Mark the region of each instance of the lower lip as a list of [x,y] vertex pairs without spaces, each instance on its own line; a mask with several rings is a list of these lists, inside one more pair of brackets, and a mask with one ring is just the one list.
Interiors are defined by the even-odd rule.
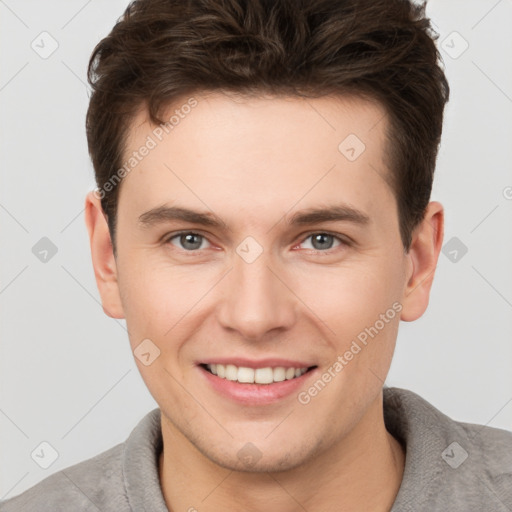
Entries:
[[241,383],[216,376],[201,366],[197,366],[209,383],[218,393],[231,399],[247,405],[264,405],[276,402],[297,392],[304,385],[306,380],[316,371],[316,367],[308,371],[299,377],[283,381],[270,384],[261,384]]

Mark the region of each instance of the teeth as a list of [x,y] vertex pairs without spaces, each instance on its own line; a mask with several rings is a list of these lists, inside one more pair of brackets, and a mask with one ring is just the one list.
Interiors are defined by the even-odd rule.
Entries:
[[283,367],[278,367],[273,369],[273,381],[276,382],[280,382],[285,380],[286,374],[286,369]]
[[[251,368],[250,368],[240,367],[242,368],[238,368],[237,380],[240,382],[245,383],[254,383],[255,375],[255,370]],[[211,366],[215,366],[217,365],[213,365]]]
[[226,365],[218,364],[208,364],[207,367],[210,372],[221,378],[242,383],[270,384],[274,382],[280,382],[298,377],[304,374],[308,368],[291,368],[277,367],[273,368],[269,367],[255,369],[246,367],[240,367],[230,364]]
[[238,379],[238,368],[233,365],[226,365],[225,368],[225,379],[230,380],[234,381]]
[[269,384],[273,382],[273,372],[272,368],[268,367],[266,368],[260,368],[255,370],[255,373],[254,382],[260,384]]

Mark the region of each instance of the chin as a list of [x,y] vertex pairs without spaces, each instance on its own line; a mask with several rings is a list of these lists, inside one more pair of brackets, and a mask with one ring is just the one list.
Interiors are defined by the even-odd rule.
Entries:
[[225,451],[221,452],[212,452],[210,448],[205,452],[198,446],[203,455],[219,466],[232,471],[252,473],[285,472],[296,468],[304,464],[309,460],[313,459],[321,450],[321,441],[313,445],[309,444],[305,445],[303,441],[299,440],[295,446],[284,446],[284,440],[274,444],[264,441],[259,443],[247,442],[233,453],[232,449],[232,445],[226,448],[229,452]]
[[243,473],[270,473],[283,472],[295,469],[303,464],[304,460],[300,458],[295,454],[285,454],[277,457],[275,455],[269,458],[262,455],[261,459],[248,461],[243,459],[241,461],[237,456],[234,460],[231,456],[229,459],[222,458],[216,458],[210,459],[218,465],[226,469]]

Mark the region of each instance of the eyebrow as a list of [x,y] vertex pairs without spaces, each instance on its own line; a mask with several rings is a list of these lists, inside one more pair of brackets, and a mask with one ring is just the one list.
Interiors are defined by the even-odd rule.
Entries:
[[[178,220],[214,228],[219,228],[225,226],[224,222],[214,214],[210,212],[200,212],[181,207],[175,207],[162,206],[152,209],[139,216],[139,222],[143,227],[148,228],[161,223]],[[366,225],[370,223],[370,217],[362,211],[348,205],[334,205],[334,206],[319,208],[311,208],[297,212],[288,220],[288,225],[292,226],[301,225],[306,225],[324,222],[335,221],[346,221],[361,225]]]

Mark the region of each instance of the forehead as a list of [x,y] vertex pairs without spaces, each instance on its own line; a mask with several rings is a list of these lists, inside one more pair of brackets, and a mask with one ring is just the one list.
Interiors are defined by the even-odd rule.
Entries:
[[[211,201],[210,209],[224,212],[236,208],[238,212],[265,211],[272,205],[288,211],[295,204],[301,207],[320,201],[344,200],[370,212],[376,210],[376,202],[387,203],[394,198],[386,181],[389,170],[385,167],[384,153],[387,142],[385,135],[388,121],[384,108],[380,104],[352,96],[311,98],[285,97],[245,97],[216,92],[185,97],[171,106],[162,118],[170,121],[165,127],[150,125],[146,111],[141,110],[133,121],[128,135],[124,161],[136,158],[136,163],[125,177],[120,197],[129,195],[131,207],[141,210],[180,200],[204,210],[207,200]],[[150,148],[142,158],[133,155],[145,146]]]

